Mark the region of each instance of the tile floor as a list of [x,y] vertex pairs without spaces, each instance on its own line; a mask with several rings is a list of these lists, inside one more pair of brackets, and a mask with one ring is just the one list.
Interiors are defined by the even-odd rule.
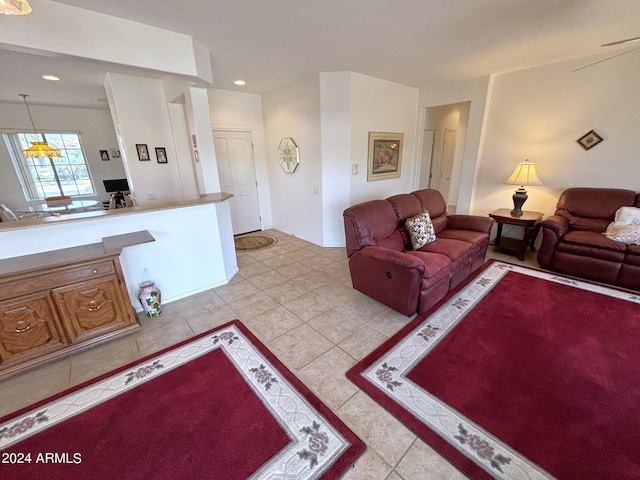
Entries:
[[[142,330],[135,334],[50,363],[44,366],[0,381],[0,417],[70,387],[236,318],[241,320],[368,445],[367,451],[343,479],[389,480],[464,479],[463,475],[346,378],[344,373],[407,323],[409,319],[352,288],[344,248],[323,248],[275,230],[262,232],[277,237],[277,245],[253,252],[238,252],[239,273],[226,285],[163,306],[163,314],[154,320],[141,315]],[[495,253],[490,246],[488,256],[520,264],[516,258]],[[536,267],[535,254],[529,252],[524,263]]]

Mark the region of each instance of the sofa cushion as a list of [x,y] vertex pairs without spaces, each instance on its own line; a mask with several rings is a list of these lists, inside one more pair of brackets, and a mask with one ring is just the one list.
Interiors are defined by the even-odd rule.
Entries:
[[586,231],[571,231],[562,237],[561,241],[557,245],[556,249],[558,252],[569,253],[574,255],[601,259],[611,261],[622,262],[626,249],[626,245],[609,239],[601,233],[590,232]]
[[485,245],[483,244],[488,244],[489,238],[486,233],[476,231],[466,230],[447,229],[440,233],[440,238],[446,238],[464,241],[473,244],[474,246],[479,245],[481,249]]
[[601,233],[605,231],[607,226],[614,218],[616,211],[622,206],[633,206],[637,194],[630,190],[621,189],[591,188],[569,188],[562,193],[557,204],[556,214],[567,218],[572,229],[585,230]]
[[591,232],[598,233],[602,233],[605,231],[611,220],[610,218],[600,219],[573,216],[569,218],[569,225],[571,229]]
[[425,252],[437,253],[445,256],[449,258],[451,262],[451,270],[454,271],[458,269],[460,265],[471,261],[471,258],[475,252],[473,245],[467,242],[459,240],[438,237],[434,242],[428,244],[420,249],[420,251]]
[[438,234],[447,227],[447,205],[442,195],[438,190],[430,189],[424,189],[410,193],[418,199],[423,210],[428,211],[431,217],[435,229],[436,235]]
[[423,262],[425,270],[422,282],[424,287],[428,288],[438,282],[439,280],[448,276],[451,270],[451,261],[447,256],[430,252],[418,251],[406,251],[407,254],[419,259]]
[[411,238],[411,245],[413,250],[418,250],[422,247],[436,240],[435,231],[428,212],[425,211],[413,217],[407,219],[405,223],[406,228]]
[[373,200],[349,207],[343,212],[345,230],[347,254],[349,257],[362,248],[368,246],[380,246],[401,252],[405,248],[403,239],[397,229],[397,221],[395,213],[390,203],[384,200]]
[[421,214],[424,210],[417,198],[409,194],[399,194],[386,199],[386,201],[390,203],[395,213],[397,221],[397,228],[403,238],[404,244],[404,248],[408,250],[412,249],[412,243],[411,236],[406,227],[406,220]]
[[[630,265],[640,267],[640,246],[632,244],[628,246],[626,254],[624,261],[624,265]],[[635,280],[640,284],[640,279]]]

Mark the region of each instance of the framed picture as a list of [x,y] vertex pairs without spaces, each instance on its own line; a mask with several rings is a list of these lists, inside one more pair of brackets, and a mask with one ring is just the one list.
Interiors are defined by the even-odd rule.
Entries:
[[586,150],[588,150],[596,145],[604,139],[593,130],[592,130],[586,134],[582,137],[576,141]]
[[168,163],[168,161],[166,153],[166,149],[163,147],[156,147],[155,150],[158,164],[159,163]]
[[106,150],[100,150],[100,156],[102,161],[108,161],[110,160],[108,151]]
[[136,144],[137,153],[138,155],[139,161],[149,161],[150,159],[148,148],[146,144]]
[[404,133],[375,132],[369,132],[368,166],[367,175],[367,181],[384,180],[384,179],[397,178],[401,176],[401,167]]

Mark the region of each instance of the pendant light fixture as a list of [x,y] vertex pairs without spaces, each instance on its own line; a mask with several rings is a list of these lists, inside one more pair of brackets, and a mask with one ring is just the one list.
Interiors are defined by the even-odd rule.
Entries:
[[31,13],[32,10],[29,4],[26,0],[0,0],[0,14],[11,15],[23,15]]
[[[40,134],[42,138],[42,142],[32,142],[32,146],[23,151],[24,155],[31,158],[51,157],[61,157],[60,151],[48,145],[43,134]],[[28,94],[19,94],[19,96],[23,97],[35,134],[38,134],[27,102]]]

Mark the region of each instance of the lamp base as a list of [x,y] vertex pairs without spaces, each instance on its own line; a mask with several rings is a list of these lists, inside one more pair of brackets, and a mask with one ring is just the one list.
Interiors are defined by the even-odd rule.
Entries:
[[518,216],[518,217],[523,215],[522,207],[528,198],[527,192],[524,187],[520,187],[513,195],[512,197],[514,205],[514,209],[510,212],[512,216]]

